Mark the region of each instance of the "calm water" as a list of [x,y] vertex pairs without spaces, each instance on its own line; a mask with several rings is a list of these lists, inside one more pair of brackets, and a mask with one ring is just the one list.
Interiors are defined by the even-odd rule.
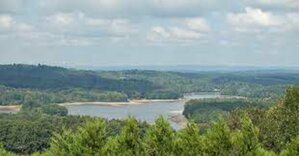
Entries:
[[[109,119],[121,119],[125,118],[130,115],[135,117],[140,120],[150,122],[148,123],[153,123],[158,116],[163,115],[166,119],[170,115],[174,113],[181,114],[184,108],[184,102],[182,101],[178,101],[176,102],[156,102],[144,104],[136,105],[114,106],[109,106],[91,105],[85,104],[87,105],[79,105],[67,106],[67,108],[69,112],[69,114],[74,115],[84,115],[102,117]],[[213,93],[198,93],[196,94],[190,94],[185,96],[185,99],[191,99],[210,98],[221,97],[220,95]],[[171,125],[175,128],[177,129],[181,127],[182,126],[178,124],[171,121],[170,120]]]

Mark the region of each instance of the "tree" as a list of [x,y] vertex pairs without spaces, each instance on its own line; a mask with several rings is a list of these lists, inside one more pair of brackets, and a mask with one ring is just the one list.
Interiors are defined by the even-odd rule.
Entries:
[[105,149],[105,153],[109,155],[118,154],[123,153],[121,154],[125,156],[138,155],[143,155],[145,154],[141,137],[141,130],[136,119],[132,117],[129,117],[129,118],[125,120],[125,125],[119,135],[115,136],[114,138],[109,140],[107,144],[104,148]]
[[104,121],[102,120],[91,120],[81,127],[75,132],[70,131],[72,130],[64,130],[62,134],[56,134],[53,139],[51,143],[51,147],[48,152],[47,151],[45,155],[49,155],[49,156],[53,155],[68,156],[75,156],[84,154],[87,155],[101,155],[105,152],[103,152],[103,148],[107,141],[106,126]]
[[299,86],[295,87],[291,87],[287,89],[285,97],[279,101],[277,105],[271,108],[266,112],[266,116],[263,122],[259,128],[261,133],[260,138],[262,142],[268,149],[272,149],[277,152],[283,149],[284,146],[290,142],[295,138],[299,136]]
[[50,115],[62,116],[66,116],[68,113],[68,112],[67,108],[66,108],[62,106],[60,106],[56,104],[50,104],[48,105],[43,105],[41,108],[42,113],[44,113]]
[[169,124],[166,119],[164,119],[161,115],[155,122],[154,124],[150,126],[146,133],[144,140],[146,153],[147,153],[152,156],[164,156],[173,155],[174,153],[175,143],[174,145],[175,137],[175,133],[174,131]]
[[176,142],[175,140],[176,147],[175,145],[176,150],[175,155],[186,155],[186,156],[190,155],[191,156],[200,154],[198,153],[203,153],[204,145],[202,136],[200,134],[198,126],[194,123],[188,123],[186,128],[185,128],[179,132],[178,131]]
[[225,156],[230,155],[233,145],[231,141],[231,132],[228,126],[224,120],[222,118],[220,121],[216,122],[213,123],[211,128],[207,130],[207,132],[204,138],[204,145],[205,143],[204,150],[206,154],[210,155]]
[[237,132],[232,133],[232,138],[231,136],[233,147],[233,151],[231,152],[235,154],[233,155],[255,155],[255,151],[259,148],[261,147],[259,143],[258,136],[259,131],[258,130],[252,123],[249,117],[247,116],[243,116],[241,119],[241,129],[236,131]]

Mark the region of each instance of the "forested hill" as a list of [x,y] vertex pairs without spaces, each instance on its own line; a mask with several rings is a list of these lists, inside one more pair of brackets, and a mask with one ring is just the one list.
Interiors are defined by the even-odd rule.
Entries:
[[261,98],[278,97],[282,95],[287,86],[292,85],[299,84],[299,72],[279,71],[252,71],[230,72],[209,72],[187,73],[152,71],[133,70],[123,71],[98,71],[78,70],[42,65],[28,65],[14,64],[12,65],[0,65],[0,85],[15,88],[24,88],[34,90],[50,90],[52,91],[70,89],[82,89],[86,91],[94,90],[101,91],[111,91],[124,93],[130,98],[143,98],[158,99],[177,98],[182,97],[184,93],[195,92],[220,91],[222,94]]
[[112,91],[129,91],[146,92],[150,90],[156,89],[159,87],[148,81],[133,79],[125,79],[119,80],[104,78],[99,75],[99,73],[93,71],[73,70],[60,67],[56,67],[41,65],[36,66],[32,65],[21,65],[0,65],[0,84],[11,87],[18,88],[44,89],[78,88],[91,89],[96,89]]

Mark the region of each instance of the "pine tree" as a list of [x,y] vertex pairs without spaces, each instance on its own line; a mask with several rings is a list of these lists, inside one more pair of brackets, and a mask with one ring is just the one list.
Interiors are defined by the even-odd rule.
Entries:
[[200,135],[198,126],[194,123],[188,123],[186,128],[185,128],[179,132],[177,132],[177,138],[175,142],[176,146],[175,145],[176,150],[175,151],[175,155],[190,156],[198,155],[203,153],[204,144],[203,141],[202,136]]
[[233,147],[232,153],[234,153],[234,155],[255,155],[255,153],[254,153],[257,149],[261,147],[259,143],[258,136],[259,132],[257,128],[253,125],[249,117],[247,116],[243,116],[241,119],[241,129],[236,131],[237,132],[233,132],[231,137],[232,141]]
[[55,134],[53,139],[52,140],[51,147],[48,152],[45,153],[45,155],[49,155],[70,156],[91,155],[99,155],[103,154],[103,150],[102,150],[107,141],[106,130],[106,126],[104,121],[102,120],[91,120],[93,121],[88,121],[85,125],[79,128],[76,132],[72,132],[71,130],[64,130],[62,134]]
[[119,135],[112,137],[108,142],[104,148],[106,154],[109,155],[115,155],[120,154],[126,156],[137,155],[143,155],[144,151],[144,150],[141,138],[141,131],[139,125],[138,127],[138,122],[135,118],[131,117],[130,117],[125,121],[125,125]]
[[231,142],[231,132],[228,126],[224,120],[222,118],[220,121],[216,122],[213,123],[211,128],[209,129],[208,130],[204,138],[204,142],[205,146],[204,145],[204,150],[207,155],[224,156],[230,155],[231,151],[231,150],[233,146]]
[[164,119],[161,115],[155,122],[155,124],[151,125],[147,131],[144,139],[145,145],[145,149],[147,154],[151,156],[165,156],[174,155],[175,145],[174,143],[175,139],[175,135],[174,131],[169,124],[166,119]]

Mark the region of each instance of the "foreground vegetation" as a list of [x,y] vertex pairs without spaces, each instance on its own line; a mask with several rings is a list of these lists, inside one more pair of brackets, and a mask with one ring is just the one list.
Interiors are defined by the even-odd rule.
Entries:
[[[6,150],[18,154],[30,154],[34,152],[42,152],[50,147],[51,139],[54,133],[60,134],[65,130],[76,131],[80,126],[85,125],[86,122],[101,121],[106,123],[106,136],[113,136],[119,133],[124,124],[124,121],[118,120],[110,120],[110,121],[99,118],[84,117],[76,116],[63,116],[49,115],[37,112],[24,111],[17,114],[0,114],[0,142]],[[143,122],[138,122],[141,129],[149,126]]]
[[194,123],[189,123],[186,128],[179,131],[173,130],[167,121],[162,116],[152,125],[143,124],[131,117],[123,121],[113,122],[98,118],[82,118],[74,116],[61,117],[57,116],[53,118],[40,114],[40,116],[35,114],[30,117],[29,115],[2,115],[6,117],[1,118],[0,130],[2,138],[0,142],[4,145],[0,150],[0,154],[13,155],[5,150],[17,153],[30,153],[37,151],[34,155],[82,155],[83,152],[86,155],[193,155],[271,155],[291,156],[299,154],[299,86],[290,88],[286,91],[286,95],[275,105],[267,109],[250,108],[233,110],[230,114],[228,118],[219,120],[211,124],[205,131],[201,131],[199,126]]
[[[124,155],[278,155],[299,155],[299,87],[293,87],[288,89],[284,98],[276,105],[261,113],[255,114],[250,109],[240,110],[237,116],[234,112],[227,121],[223,120],[214,123],[204,133],[200,133],[199,129],[196,124],[190,124],[184,129],[177,132],[172,129],[165,119],[160,118],[144,132],[139,128],[138,123],[134,118],[130,118],[125,121],[125,125],[117,136],[106,137],[106,127],[103,121],[90,122],[85,125],[75,132],[65,131],[61,134],[55,135],[50,148],[44,155],[76,155],[82,153],[89,155],[117,155],[121,153]],[[264,115],[261,119],[259,115]]]

